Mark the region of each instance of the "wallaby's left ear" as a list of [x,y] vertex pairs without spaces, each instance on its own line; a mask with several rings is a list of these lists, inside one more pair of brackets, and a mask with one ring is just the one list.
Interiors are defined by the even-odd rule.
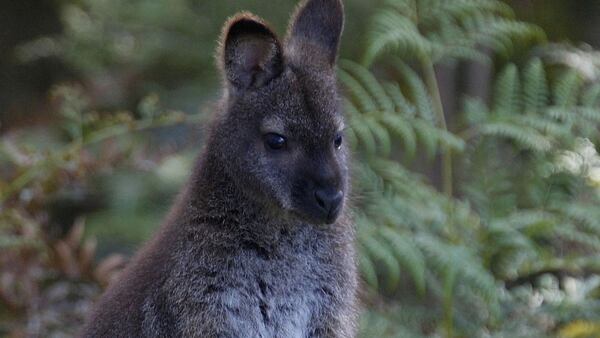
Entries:
[[341,0],[305,0],[297,9],[291,20],[288,32],[286,48],[291,57],[298,61],[317,61],[316,58],[330,66],[334,66],[337,56],[339,43],[343,28],[344,20],[344,12],[343,5]]

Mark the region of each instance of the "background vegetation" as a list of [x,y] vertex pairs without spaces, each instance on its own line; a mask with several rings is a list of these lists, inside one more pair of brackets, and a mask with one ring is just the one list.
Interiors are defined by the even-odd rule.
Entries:
[[[350,125],[346,135],[355,152],[354,185],[361,273],[363,278],[361,333],[362,337],[600,337],[600,159],[596,149],[600,141],[600,55],[594,48],[600,46],[600,33],[593,23],[600,15],[600,8],[594,1],[396,0],[367,1],[348,0],[346,28],[338,74],[346,95],[346,110]],[[295,1],[237,3],[191,0],[118,1],[114,0],[60,0],[7,4],[3,22],[6,39],[0,41],[0,203],[0,334],[12,337],[73,337],[92,301],[126,263],[127,257],[157,226],[186,177],[202,139],[219,84],[212,57],[219,29],[226,16],[245,8],[267,18],[282,34]]]

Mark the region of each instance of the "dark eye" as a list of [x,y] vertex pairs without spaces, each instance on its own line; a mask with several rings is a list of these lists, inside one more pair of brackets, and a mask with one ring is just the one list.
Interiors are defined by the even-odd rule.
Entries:
[[342,135],[338,135],[334,140],[334,145],[336,149],[339,149],[341,147],[342,141]]
[[269,133],[264,136],[265,143],[268,148],[275,150],[279,150],[283,148],[286,144],[286,139],[284,136],[277,134],[273,133]]

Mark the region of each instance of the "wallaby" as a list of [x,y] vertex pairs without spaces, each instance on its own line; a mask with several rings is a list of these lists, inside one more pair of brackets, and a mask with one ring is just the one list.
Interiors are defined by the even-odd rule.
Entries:
[[342,138],[344,126],[342,107],[335,74],[335,66],[343,23],[343,6],[340,0],[307,0],[300,5],[292,17],[286,38],[282,43],[264,21],[250,13],[241,13],[228,20],[224,27],[217,56],[224,83],[223,97],[217,106],[206,144],[189,181],[167,219],[153,239],[142,248],[97,303],[82,332],[85,337],[354,337],[357,324],[356,290],[357,286],[353,226],[349,218],[346,205],[349,192],[348,166],[349,152]]

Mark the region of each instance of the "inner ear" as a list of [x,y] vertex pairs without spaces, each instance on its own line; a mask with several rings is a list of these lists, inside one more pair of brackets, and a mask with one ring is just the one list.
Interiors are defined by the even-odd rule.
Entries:
[[273,31],[259,18],[249,13],[243,13],[235,16],[225,24],[221,46],[221,65],[227,81],[235,87],[239,89],[257,88],[263,86],[282,72],[283,66],[283,60],[281,44]]

